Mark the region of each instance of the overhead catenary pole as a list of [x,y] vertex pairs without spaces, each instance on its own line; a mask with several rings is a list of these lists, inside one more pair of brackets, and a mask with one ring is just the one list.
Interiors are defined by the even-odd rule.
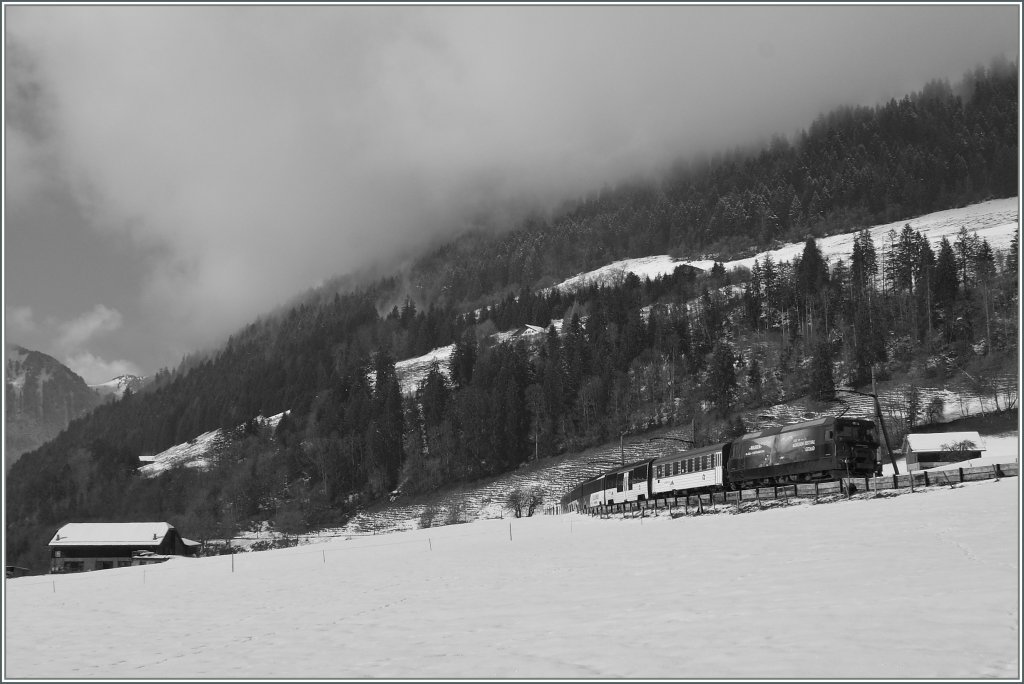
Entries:
[[898,468],[894,459],[890,445],[888,434],[884,421],[880,407],[876,385],[874,368],[873,365],[871,369],[872,379],[872,393],[876,414],[882,433],[884,445],[895,475],[899,475]]

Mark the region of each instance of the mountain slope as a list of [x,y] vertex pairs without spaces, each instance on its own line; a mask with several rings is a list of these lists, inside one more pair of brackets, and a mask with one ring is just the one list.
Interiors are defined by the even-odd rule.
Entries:
[[130,390],[133,394],[146,385],[149,379],[140,376],[132,375],[120,375],[104,383],[88,386],[102,397],[112,397],[118,399],[122,398],[126,390]]
[[100,395],[90,389],[81,377],[49,355],[11,344],[6,350],[5,393],[6,401],[5,470],[23,454],[34,449],[54,437],[74,419],[86,413],[101,403]]

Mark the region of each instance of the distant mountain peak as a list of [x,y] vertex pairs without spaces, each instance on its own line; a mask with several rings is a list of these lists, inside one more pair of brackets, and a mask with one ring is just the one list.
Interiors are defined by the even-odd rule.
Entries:
[[95,392],[91,391],[80,376],[50,355],[8,343],[5,347],[5,394],[6,402],[5,469],[23,454],[34,449],[55,436],[74,419],[91,410],[102,401]]
[[130,389],[134,393],[147,383],[146,377],[129,374],[124,374],[115,377],[106,382],[88,386],[103,397],[112,396],[118,398],[123,397],[125,391]]

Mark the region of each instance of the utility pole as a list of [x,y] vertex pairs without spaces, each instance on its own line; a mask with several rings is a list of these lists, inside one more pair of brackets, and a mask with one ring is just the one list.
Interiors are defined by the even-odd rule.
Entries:
[[624,456],[623,437],[624,433],[620,431],[620,466],[624,466]]
[[837,388],[836,392],[846,392],[863,396],[871,397],[873,400],[875,415],[882,433],[882,443],[885,448],[888,458],[894,470],[894,474],[898,475],[899,473],[890,445],[888,433],[885,424],[880,407],[874,373],[874,369],[872,366],[872,393],[861,392],[856,390],[841,388]]
[[888,434],[882,415],[880,408],[880,403],[878,398],[877,389],[875,378],[874,366],[872,365],[871,371],[872,375],[872,393],[876,414],[882,433],[884,445],[891,464],[894,470],[894,475],[899,475],[898,468],[894,459],[890,445]]

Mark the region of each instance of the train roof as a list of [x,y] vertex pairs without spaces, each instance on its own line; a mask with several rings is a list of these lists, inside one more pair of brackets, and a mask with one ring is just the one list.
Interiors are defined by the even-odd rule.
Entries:
[[828,415],[820,417],[815,419],[807,420],[780,426],[773,427],[760,431],[751,432],[743,435],[739,440],[747,440],[762,437],[775,435],[809,428],[822,427],[834,424],[838,421],[845,423],[873,424],[874,420],[869,417],[840,417]]
[[692,456],[724,450],[731,442],[724,442],[711,445],[700,447],[665,455],[654,459],[654,463],[670,462],[680,458],[686,458]]
[[611,475],[628,472],[640,466],[647,464],[656,459],[648,458],[637,461],[635,461],[607,472],[605,475]]

